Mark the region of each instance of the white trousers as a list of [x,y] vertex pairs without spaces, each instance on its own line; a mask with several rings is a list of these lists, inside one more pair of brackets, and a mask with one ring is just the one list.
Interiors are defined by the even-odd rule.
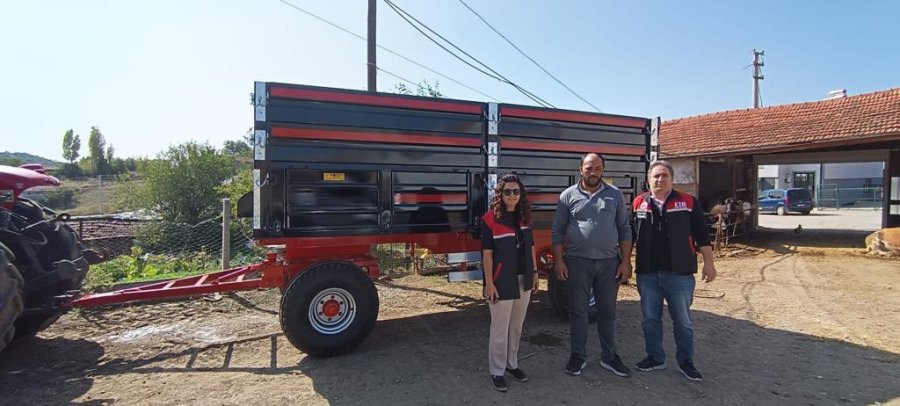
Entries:
[[493,304],[489,304],[491,319],[488,360],[489,358],[489,368],[491,375],[504,375],[506,368],[514,369],[518,368],[518,353],[523,324],[531,294],[531,289],[520,292],[520,299],[500,300]]

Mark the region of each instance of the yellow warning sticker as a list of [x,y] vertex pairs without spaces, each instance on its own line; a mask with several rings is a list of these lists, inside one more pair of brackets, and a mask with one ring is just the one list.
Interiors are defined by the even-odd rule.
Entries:
[[326,181],[344,181],[345,179],[345,174],[343,173],[334,173],[326,172],[324,173],[323,174],[323,180]]

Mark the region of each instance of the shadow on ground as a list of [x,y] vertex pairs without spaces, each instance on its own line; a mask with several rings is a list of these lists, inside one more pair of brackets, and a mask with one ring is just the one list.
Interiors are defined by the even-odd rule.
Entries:
[[[302,358],[299,369],[311,378],[316,391],[323,397],[337,404],[391,404],[395,403],[444,404],[528,403],[533,404],[596,404],[601,397],[608,404],[665,404],[691,402],[715,404],[856,403],[868,404],[893,400],[900,395],[900,355],[825,338],[758,326],[750,322],[705,312],[696,312],[698,365],[707,378],[703,383],[689,382],[673,369],[649,373],[637,372],[629,379],[618,378],[599,368],[596,357],[599,352],[595,331],[591,333],[589,366],[582,377],[569,377],[561,371],[568,356],[568,325],[553,314],[548,305],[535,303],[526,322],[526,332],[520,353],[521,367],[531,375],[531,381],[525,384],[511,382],[510,393],[502,394],[491,390],[486,369],[486,340],[489,317],[485,306],[470,307],[461,311],[426,315],[379,322],[373,335],[353,354],[332,359]],[[639,322],[639,304],[627,300],[619,306],[619,352],[630,365],[644,356]],[[668,347],[672,346],[669,332],[666,338]]]
[[818,229],[808,230],[804,229],[799,233],[791,229],[773,229],[761,227],[756,229],[748,239],[740,242],[756,247],[771,249],[780,254],[796,252],[798,248],[837,248],[850,249],[857,248],[861,250],[865,249],[865,238],[872,232],[868,231],[837,229]]
[[[475,300],[452,311],[380,321],[370,337],[354,353],[334,358],[308,358],[285,344],[281,334],[262,335],[203,347],[163,353],[144,358],[100,360],[104,353],[100,345],[85,340],[34,339],[0,355],[0,403],[19,404],[15,399],[29,399],[41,404],[67,404],[85,394],[99,377],[124,374],[175,374],[187,381],[198,373],[221,386],[236,379],[234,373],[297,378],[311,383],[316,395],[333,404],[593,404],[655,404],[689,403],[720,404],[867,404],[891,401],[900,397],[900,356],[894,353],[820,337],[759,326],[748,321],[695,310],[697,362],[706,379],[703,383],[689,382],[673,369],[648,373],[636,372],[631,378],[621,379],[598,367],[599,347],[595,330],[589,336],[589,366],[579,378],[561,372],[568,355],[568,324],[554,314],[543,292],[531,306],[520,351],[521,367],[532,377],[529,383],[511,382],[510,392],[504,395],[491,389],[486,368],[486,351],[489,316],[484,303]],[[619,303],[619,353],[629,365],[644,357],[638,302],[624,301]],[[271,396],[289,394],[298,388],[289,388],[272,383]],[[236,366],[242,350],[257,366]],[[242,380],[255,380],[253,385],[265,385],[266,381],[240,374]],[[666,346],[672,354],[671,333],[666,333]],[[103,404],[106,400],[94,400],[87,404]]]
[[[45,339],[36,337],[19,340],[0,354],[0,405],[23,405],[22,399],[47,399],[39,404],[67,404],[80,397],[88,391],[94,382],[92,374],[96,369],[99,361],[105,352],[98,343],[86,340],[74,340],[61,338]],[[105,399],[80,404],[84,405],[105,404]]]

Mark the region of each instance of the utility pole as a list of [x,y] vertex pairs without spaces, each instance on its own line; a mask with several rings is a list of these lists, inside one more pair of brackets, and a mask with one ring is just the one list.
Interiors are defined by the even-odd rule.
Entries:
[[759,81],[764,79],[761,69],[764,64],[761,57],[764,56],[764,51],[758,51],[754,48],[753,52],[754,56],[752,65],[753,67],[753,107],[758,108],[762,106],[762,102],[760,92]]
[[368,0],[368,36],[367,36],[368,52],[367,64],[368,70],[368,92],[376,92],[376,75],[377,71],[376,56],[376,0]]

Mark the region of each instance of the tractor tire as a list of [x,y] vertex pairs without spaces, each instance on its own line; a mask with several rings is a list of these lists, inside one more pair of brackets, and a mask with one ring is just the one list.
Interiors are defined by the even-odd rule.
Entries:
[[23,296],[24,281],[17,269],[8,256],[6,247],[0,245],[0,352],[14,339],[16,329],[15,322],[21,315],[24,309]]
[[[13,241],[8,244],[16,256],[16,265],[25,281],[24,312],[15,323],[15,339],[33,335],[54,323],[66,311],[61,306],[62,297],[70,292],[79,290],[86,276],[89,266],[82,254],[82,246],[75,231],[68,225],[57,217],[54,212],[26,199],[22,199],[16,203],[14,211],[26,217],[31,224],[46,220],[46,225],[40,225],[39,232],[46,241],[39,245],[32,245],[22,240]],[[48,280],[52,281],[35,289],[36,284],[44,284]]]
[[367,337],[373,328],[379,311],[379,298],[374,284],[364,271],[351,263],[334,261],[314,264],[298,275],[290,282],[281,299],[280,320],[284,334],[293,345],[307,354],[324,357],[343,354],[351,351]]
[[[558,315],[568,319],[570,312],[570,305],[568,287],[566,281],[559,280],[556,276],[555,272],[550,272],[548,278],[548,293],[552,306]],[[598,306],[592,295],[589,300],[588,318],[591,323],[596,322],[598,315]]]

